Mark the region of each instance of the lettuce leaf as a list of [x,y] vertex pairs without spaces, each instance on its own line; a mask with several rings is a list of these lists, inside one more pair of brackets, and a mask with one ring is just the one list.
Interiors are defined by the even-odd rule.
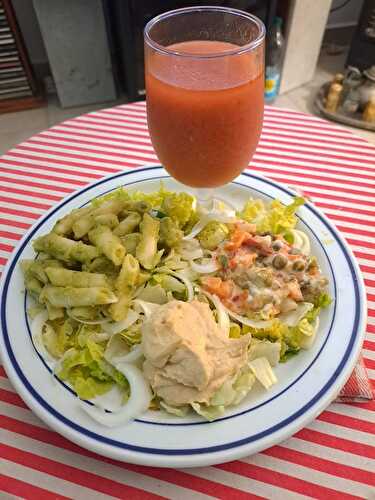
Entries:
[[297,218],[294,214],[299,207],[304,204],[305,200],[300,197],[295,197],[292,203],[286,206],[277,200],[273,200],[270,204],[266,205],[260,200],[249,200],[245,205],[242,211],[237,215],[248,222],[256,224],[257,233],[271,232],[273,234],[283,234],[294,228],[297,222]]
[[129,386],[125,377],[111,365],[105,361],[103,357],[104,351],[104,346],[89,340],[88,340],[84,348],[72,348],[67,351],[61,360],[61,365],[56,374],[59,378],[70,383],[80,399],[91,399],[96,396],[104,394],[108,391],[116,384],[128,392]]
[[228,406],[239,404],[250,391],[255,381],[255,377],[248,366],[244,366],[235,377],[224,382],[222,386],[218,389],[212,397],[208,405],[207,404],[195,402],[191,404],[192,408],[199,414],[210,421],[214,420],[220,417]]
[[161,210],[169,216],[172,220],[176,222],[181,229],[188,223],[192,216],[195,212],[194,205],[194,198],[190,195],[186,193],[183,192],[179,193],[171,193],[164,197],[161,207]]

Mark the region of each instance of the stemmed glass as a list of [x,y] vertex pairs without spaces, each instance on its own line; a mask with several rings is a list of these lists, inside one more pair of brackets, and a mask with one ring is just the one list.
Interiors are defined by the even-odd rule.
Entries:
[[197,189],[197,199],[212,199],[212,188],[219,187],[231,181],[247,167],[257,147],[262,126],[264,102],[264,47],[265,29],[263,24],[258,18],[245,12],[229,8],[204,6],[179,9],[157,16],[146,25],[144,33],[145,47],[145,71],[148,126],[153,146],[161,163],[172,177],[184,184]]

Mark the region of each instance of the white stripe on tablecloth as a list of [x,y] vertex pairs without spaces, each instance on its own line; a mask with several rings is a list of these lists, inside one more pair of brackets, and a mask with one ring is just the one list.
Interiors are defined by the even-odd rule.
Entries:
[[[72,482],[52,476],[46,473],[38,471],[5,459],[0,459],[0,471],[2,474],[14,479],[20,480],[27,483],[60,495],[62,494],[76,500],[86,500],[89,498],[93,500],[110,500],[116,498],[99,492],[83,486],[77,485]],[[1,493],[0,494],[0,498],[2,498]]]
[[355,171],[345,167],[352,167],[357,166],[362,168],[357,172],[359,173],[363,172],[367,175],[373,177],[374,173],[370,161],[373,159],[368,155],[367,162],[361,160],[366,160],[366,158],[351,155],[346,152],[338,153],[337,158],[329,156],[329,153],[325,156],[324,150],[316,150],[306,151],[296,147],[290,147],[287,149],[282,149],[279,144],[275,145],[270,152],[269,143],[268,146],[258,146],[256,152],[256,157],[267,161],[268,158],[273,161],[280,161],[292,160],[296,162],[296,164],[302,164],[306,162],[306,166],[322,168],[329,170],[336,167],[331,163],[335,163],[340,167],[344,166],[341,171],[340,175],[345,173],[347,171]]
[[213,467],[195,468],[185,470],[196,476],[204,479],[208,479],[218,483],[230,486],[235,485],[243,491],[255,494],[271,500],[277,500],[281,499],[292,500],[303,500],[312,497],[307,497],[298,493],[287,491],[274,485],[270,485],[252,478],[247,478],[231,472],[220,470]]
[[[191,490],[163,481],[155,479],[133,471],[129,471],[122,467],[116,465],[92,458],[67,450],[30,438],[8,431],[0,429],[0,438],[7,442],[12,442],[12,446],[27,452],[33,453],[55,461],[75,468],[79,470],[95,474],[100,477],[114,481],[121,484],[131,486],[151,493],[155,493],[170,498],[174,495],[182,500],[190,500],[192,496]],[[194,497],[198,500],[206,500],[214,498],[198,492],[194,492]],[[95,483],[92,489],[95,493]],[[73,481],[67,483],[73,485]],[[90,493],[89,488],[85,488]],[[58,475],[58,466],[56,472]]]
[[[52,130],[48,130],[36,136],[38,142],[42,141],[45,143],[55,143],[58,139],[58,144],[65,145],[75,144],[79,145],[79,142],[82,142],[82,146],[95,150],[104,151],[109,151],[126,153],[127,148],[139,150],[141,152],[145,152],[154,153],[154,148],[150,145],[141,144],[134,142],[127,142],[124,136],[120,143],[109,138],[94,135],[90,136],[89,135],[82,137],[77,136],[71,129],[65,129],[70,131],[71,133]],[[31,141],[25,141],[31,144],[34,143]],[[74,143],[70,140],[74,138]]]
[[[374,460],[345,451],[331,447],[329,447],[292,437],[282,443],[282,446],[287,448],[293,450],[315,457],[319,459],[323,458],[332,462],[343,465],[349,465],[358,469],[372,473],[374,468]],[[349,409],[353,414],[353,407],[340,403],[333,405],[340,407]]]
[[267,456],[260,454],[255,455],[241,460],[241,462],[258,465],[269,469],[270,471],[275,470],[296,478],[302,479],[311,483],[328,488],[353,495],[361,496],[362,495],[371,493],[372,489],[363,485],[363,483],[359,483],[319,471],[272,457]]
[[350,440],[354,442],[369,445],[369,438],[368,433],[355,429],[349,429],[343,426],[326,422],[319,420],[313,420],[308,427],[311,429],[331,435],[336,437]]
[[[375,351],[368,349],[364,348],[362,351],[362,354],[365,360],[374,361],[375,361]],[[373,370],[372,371],[374,375],[375,373],[375,371]],[[367,368],[367,370],[372,370],[369,368]],[[369,378],[374,378],[373,376]],[[370,372],[369,375],[370,377]]]
[[[99,147],[95,148],[91,146],[87,148],[90,151],[82,151],[71,149],[67,146],[79,146],[71,142],[66,146],[56,142],[44,144],[35,144],[32,142],[29,141],[22,143],[21,148],[14,148],[19,151],[29,148],[26,152],[31,152],[31,148],[36,148],[50,152],[60,152],[94,159],[99,158],[108,160],[112,162],[120,161],[124,161],[124,153],[115,149]],[[134,152],[135,155],[147,160],[158,161],[155,153],[142,152]],[[105,154],[106,150],[113,151],[114,154],[108,155]]]

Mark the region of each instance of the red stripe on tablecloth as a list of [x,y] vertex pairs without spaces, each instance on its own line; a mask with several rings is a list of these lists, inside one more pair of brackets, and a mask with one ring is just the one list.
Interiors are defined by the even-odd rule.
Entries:
[[[5,265],[7,261],[8,260],[3,257],[0,257],[0,265]],[[0,272],[0,276],[1,278],[1,274]]]
[[1,364],[0,367],[0,376],[3,377],[7,378],[7,376],[4,368]]
[[368,316],[373,317],[375,317],[375,310],[371,309],[368,309]]
[[70,498],[47,490],[11,477],[0,474],[0,491],[26,499],[31,500],[65,500]]
[[[318,200],[320,201],[314,201],[314,205],[318,206],[324,210],[325,209],[342,210],[344,214],[345,213],[347,212],[354,213],[360,215],[365,215],[374,217],[375,216],[375,212],[374,210],[370,210],[359,208],[357,204],[355,207],[340,207],[339,205],[335,204],[328,203]],[[321,196],[325,198],[325,195]],[[348,201],[350,200],[345,200]]]
[[30,226],[30,224],[25,223],[9,219],[0,218],[0,224],[9,226],[16,227],[27,230]]
[[53,195],[46,193],[33,193],[33,191],[22,189],[16,188],[12,186],[6,186],[2,185],[1,190],[8,193],[13,194],[23,195],[37,198],[49,200],[54,201],[56,202],[61,200],[62,196]]
[[364,339],[363,348],[368,350],[375,351],[375,341],[365,340]]
[[[77,161],[67,160],[69,158],[73,158],[73,155],[68,154],[64,154],[59,151],[58,155],[67,159],[63,160],[34,155],[29,155],[22,153],[12,151],[12,156],[23,158],[31,159],[37,161],[42,161],[52,163],[57,165],[70,166],[76,168],[83,167],[86,169],[92,169],[99,170],[104,173],[105,172],[111,173],[118,172],[121,168],[110,167],[106,166],[105,163],[109,164],[109,161],[104,161],[100,159],[90,159],[93,161],[100,163],[100,165],[88,164],[90,163],[81,164]],[[131,163],[124,161],[119,161],[115,160],[117,161],[111,163],[116,163],[116,165],[128,167],[134,167],[135,165]],[[81,156],[79,159],[83,160],[87,160],[87,158]],[[86,172],[76,175],[86,176]],[[68,169],[67,173],[70,175],[70,171]],[[45,153],[47,151],[42,151]]]
[[286,461],[322,472],[354,481],[375,486],[375,475],[352,466],[340,464],[331,460],[316,457],[303,452],[287,448],[283,446],[274,446],[262,452],[262,454]]
[[[347,196],[342,196],[334,194],[330,192],[324,192],[324,193],[316,191],[312,189],[304,189],[302,184],[301,184],[304,194],[314,199],[315,196],[331,200],[341,201],[346,202],[350,202],[357,205],[362,206],[368,206],[375,207],[375,203],[369,201],[351,197]],[[325,189],[325,186],[316,186],[317,189]],[[291,182],[291,185],[296,184],[295,182]],[[342,208],[346,211],[346,206]],[[336,208],[339,208],[339,205],[336,205]],[[373,214],[373,212],[370,213]]]
[[365,409],[366,410],[371,411],[375,411],[375,399],[371,401],[361,402],[362,403],[355,402],[351,402],[345,403],[355,408]]
[[[366,368],[373,370],[375,370],[375,360],[373,360],[368,358],[364,358],[364,361]],[[375,426],[373,424],[372,429],[373,434],[375,434],[375,430],[374,428]],[[368,430],[367,432],[369,432]]]
[[361,419],[348,416],[326,410],[316,418],[319,420],[326,422],[331,423],[352,429],[354,429],[371,434],[375,433],[375,428],[373,423],[367,422]]
[[0,456],[6,459],[22,465],[74,483],[92,489],[93,491],[99,491],[105,494],[125,498],[127,496],[135,500],[142,500],[154,498],[157,499],[165,498],[156,494],[145,491],[86,471],[82,471],[74,467],[28,452],[4,444],[0,444]]
[[[261,164],[263,169],[272,173],[276,172],[272,167],[284,167],[284,170],[275,170],[277,172],[298,175],[303,175],[303,173],[293,170],[302,169],[307,170],[309,176],[315,179],[331,180],[323,175],[318,175],[323,173],[335,174],[339,177],[341,175],[331,169],[325,169],[310,165],[306,165],[306,162],[321,164],[323,163],[318,160],[313,161],[310,159],[296,157],[283,155],[280,160],[276,159],[278,155],[270,154],[268,158],[266,154],[262,154],[255,154],[251,162],[252,165],[257,166]],[[348,166],[351,171],[344,171],[340,174],[349,177],[374,180],[374,176],[359,173],[358,175],[353,171],[362,169],[356,165]],[[333,166],[337,168],[341,167],[340,163],[330,162],[324,162],[325,164]],[[353,183],[347,179],[343,179],[342,182]],[[369,182],[364,184],[368,186]]]
[[[73,189],[67,187],[54,184],[55,185],[41,183],[39,182],[30,181],[30,179],[19,179],[13,176],[8,178],[4,177],[0,177],[0,181],[20,185],[26,185],[32,188],[32,187],[39,188],[47,190],[60,191],[64,193],[70,193]],[[35,196],[37,197],[39,193],[36,191]],[[10,188],[8,189],[12,190],[15,188]],[[21,172],[16,172],[19,174]],[[39,178],[42,176],[38,176]],[[11,172],[14,173],[14,171]],[[58,180],[61,181],[61,179]],[[85,183],[80,183],[83,184]]]
[[[87,156],[83,154],[74,153],[70,151],[82,151],[82,153],[89,152],[93,154],[99,155],[99,151],[90,150],[87,148],[80,148],[76,146],[65,146],[65,148],[70,150],[69,152],[59,151],[54,151],[52,143],[50,151],[42,148],[32,147],[25,143],[17,147],[17,151],[21,150],[24,151],[32,151],[37,153],[57,155],[68,158],[71,158],[79,160],[86,160],[106,164],[110,164],[114,163],[127,166],[127,162],[124,164],[120,158],[127,159],[133,159],[144,162],[158,161],[156,155],[151,153],[152,158],[140,151],[138,154],[126,152],[126,155],[122,154],[122,155],[116,153],[104,152],[102,154],[107,156],[114,157],[114,160],[105,159],[98,156]],[[58,145],[59,149],[64,149],[64,146]]]
[[375,287],[375,280],[371,280],[366,278],[364,280],[365,285],[371,287]]
[[259,143],[259,147],[278,147],[282,150],[287,149],[283,146],[292,146],[292,151],[303,152],[307,150],[304,148],[311,148],[316,150],[318,156],[321,154],[329,154],[333,151],[334,152],[346,154],[352,157],[357,157],[362,160],[362,157],[366,157],[375,155],[375,148],[368,145],[348,143],[340,143],[334,140],[327,139],[323,140],[312,138],[295,137],[295,141],[291,140],[286,136],[282,136],[270,133],[262,133]]
[[70,451],[131,471],[146,475],[150,477],[193,490],[198,492],[216,496],[223,499],[232,498],[237,500],[256,499],[263,498],[253,494],[243,492],[237,488],[217,483],[208,479],[200,478],[186,472],[172,469],[158,468],[154,467],[150,468],[138,465],[119,462],[109,458],[100,456],[94,453],[82,448],[54,432],[37,426],[19,421],[11,417],[5,416],[0,420],[0,427],[27,437]]
[[[327,159],[335,164],[339,164],[341,168],[346,169],[354,168],[353,166],[344,164],[346,160],[360,163],[364,165],[369,165],[369,167],[361,167],[361,169],[373,172],[373,160],[367,157],[375,156],[375,149],[373,153],[361,153],[347,149],[344,150],[337,148],[312,145],[305,145],[295,142],[282,141],[272,140],[260,141],[258,148],[259,154],[266,154],[264,153],[260,153],[259,148],[270,149],[266,147],[271,144],[274,148],[276,144],[281,151],[287,153],[292,153],[294,158],[296,159],[312,161],[323,166],[327,164]],[[277,153],[272,150],[272,156],[282,158],[289,157],[286,155]],[[335,154],[330,151],[340,152],[341,154]],[[292,145],[294,147],[288,147],[288,145]],[[305,155],[299,157],[298,154]],[[306,154],[308,158],[304,158]]]
[[17,240],[21,239],[22,235],[15,233],[10,232],[8,231],[4,231],[0,230],[0,236],[3,237],[11,239]]
[[373,459],[375,459],[375,447],[365,444],[357,442],[325,433],[308,428],[304,428],[295,434],[294,437],[302,440],[307,441],[331,448],[337,449],[357,455]]
[[345,237],[346,241],[351,245],[355,245],[364,247],[372,249],[375,249],[375,243],[369,242],[362,240],[360,240],[354,239],[350,237]]
[[41,215],[36,213],[28,212],[21,210],[6,207],[2,207],[0,208],[2,215],[6,214],[20,216],[28,218],[36,219],[40,218]]
[[[48,137],[52,137],[52,132],[54,137],[58,137],[58,133],[65,134],[72,134],[72,137],[79,137],[92,138],[97,139],[98,143],[101,141],[110,140],[122,144],[123,150],[128,148],[124,146],[124,142],[134,144],[136,145],[149,147],[152,146],[151,140],[144,137],[135,140],[133,136],[127,136],[123,138],[113,137],[110,132],[101,129],[97,129],[84,127],[75,127],[70,124],[63,123],[60,128],[56,127],[48,131]],[[109,136],[104,136],[95,134],[95,132],[104,133],[108,134]],[[62,127],[66,127],[63,130]],[[82,132],[83,129],[86,132]],[[69,138],[70,141],[70,135]]]
[[5,244],[0,242],[0,250],[2,250],[6,252],[12,252],[14,248],[15,247],[7,244]]
[[285,474],[256,465],[237,461],[214,466],[216,468],[270,484],[291,491],[301,494],[307,495],[317,499],[326,500],[345,500],[360,498],[355,496],[325,487]]
[[[79,185],[84,185],[86,182],[79,180],[75,179],[71,179],[71,176],[75,176],[86,177],[93,179],[97,179],[102,176],[99,174],[88,172],[81,173],[78,171],[67,169],[57,168],[47,165],[41,165],[33,164],[12,159],[13,160],[1,159],[1,161],[5,162],[10,165],[15,166],[19,166],[23,168],[30,169],[36,168],[62,174],[66,174],[68,177],[67,182]],[[47,179],[54,180],[57,182],[65,182],[61,178],[49,176],[42,174],[31,172],[26,171],[25,174],[28,175]],[[20,157],[26,159],[35,159],[35,157],[13,152],[12,150],[12,156]],[[48,162],[48,159],[45,158],[41,161]],[[20,171],[23,176],[24,172]],[[9,169],[11,173],[14,171]],[[66,164],[62,161],[63,165]]]
[[[27,406],[17,393],[0,388],[0,400],[18,407],[26,409],[30,409]],[[0,418],[4,418],[3,416]]]
[[366,252],[356,251],[354,248],[353,252],[354,254],[357,258],[361,258],[371,260],[375,260],[375,254],[365,253]]
[[37,202],[34,202],[22,199],[13,198],[5,196],[0,195],[0,202],[3,201],[3,202],[12,203],[16,206],[21,205],[35,208],[39,208],[45,210],[49,209],[51,205],[49,204],[45,204]]

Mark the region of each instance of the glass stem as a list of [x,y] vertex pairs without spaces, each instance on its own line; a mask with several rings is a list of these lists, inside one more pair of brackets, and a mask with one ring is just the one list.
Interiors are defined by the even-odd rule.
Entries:
[[197,199],[197,203],[201,206],[207,209],[208,209],[212,208],[214,195],[214,189],[212,188],[195,188],[194,191],[195,191],[195,195]]

